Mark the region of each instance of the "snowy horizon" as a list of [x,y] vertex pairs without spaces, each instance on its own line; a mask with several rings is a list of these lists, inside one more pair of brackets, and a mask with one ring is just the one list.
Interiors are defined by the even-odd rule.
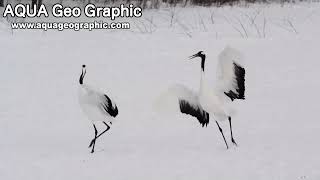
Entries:
[[[125,180],[129,179],[162,180],[207,180],[211,179],[228,180],[232,179],[245,180],[318,180],[320,176],[320,146],[317,139],[320,135],[317,111],[319,107],[316,94],[320,89],[319,71],[320,13],[320,3],[308,3],[302,2],[291,4],[256,4],[248,6],[201,7],[195,6],[153,9],[144,10],[141,18],[121,18],[116,21],[130,23],[130,30],[62,30],[13,30],[9,23],[42,21],[55,22],[71,22],[109,21],[102,18],[89,19],[84,16],[76,19],[36,18],[0,18],[0,100],[0,180],[22,180],[99,179]],[[199,90],[201,69],[199,60],[190,61],[188,57],[202,50],[206,55],[206,80],[210,85],[214,85],[219,54],[227,46],[233,47],[243,54],[244,65],[246,69],[246,101],[235,101],[237,113],[233,118],[233,132],[239,147],[231,146],[229,125],[227,121],[220,123],[230,147],[227,151],[213,117],[209,122],[208,127],[203,128],[195,118],[178,112],[170,115],[159,115],[154,108],[154,102],[159,95],[174,84],[181,84],[196,92]],[[85,82],[112,97],[119,109],[119,114],[106,134],[97,140],[95,153],[91,154],[88,146],[94,135],[92,124],[82,112],[78,100],[79,77],[82,72],[82,64],[86,65],[87,71]],[[97,124],[99,132],[104,130],[103,124]]]

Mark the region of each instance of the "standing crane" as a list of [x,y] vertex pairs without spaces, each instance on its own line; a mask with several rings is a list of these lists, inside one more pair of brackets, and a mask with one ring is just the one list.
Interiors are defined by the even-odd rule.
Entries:
[[[181,113],[187,114],[197,118],[202,127],[206,127],[208,125],[210,116],[214,118],[228,150],[229,147],[224,135],[223,131],[218,122],[221,121],[228,120],[231,133],[231,140],[234,145],[238,145],[234,139],[232,128],[232,115],[235,110],[231,107],[232,103],[235,99],[245,99],[245,70],[241,64],[241,54],[236,50],[230,47],[227,47],[220,53],[218,61],[217,77],[215,89],[209,88],[209,87],[205,80],[205,67],[206,55],[201,51],[189,57],[189,59],[200,58],[201,60],[201,71],[200,88],[198,93],[196,93],[182,85],[176,85],[170,88],[164,96],[168,96],[173,97],[178,100],[179,109]],[[166,97],[159,100],[162,101],[166,100]]]
[[[118,109],[114,101],[105,94],[96,90],[84,83],[84,78],[86,74],[86,67],[84,64],[82,67],[82,72],[80,76],[79,83],[80,83],[79,90],[79,103],[82,110],[87,117],[92,122],[94,129],[95,134],[88,148],[92,147],[91,152],[92,153],[94,153],[95,144],[97,139],[110,129],[110,126],[114,120],[114,119],[118,114]],[[106,127],[106,128],[102,133],[98,134],[98,131],[95,124],[95,123],[102,122]]]

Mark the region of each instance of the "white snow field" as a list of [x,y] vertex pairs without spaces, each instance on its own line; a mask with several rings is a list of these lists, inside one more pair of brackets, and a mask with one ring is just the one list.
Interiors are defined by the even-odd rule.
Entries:
[[[0,180],[61,180],[65,179],[86,180],[129,180],[303,180],[320,180],[320,141],[319,101],[320,83],[320,3],[299,3],[283,5],[276,4],[242,7],[206,8],[192,7],[184,9],[177,8],[177,17],[171,27],[169,9],[144,11],[143,18],[130,20],[133,29],[115,31],[101,30],[73,32],[69,30],[61,32],[32,30],[26,31],[11,30],[2,18],[0,22],[0,172]],[[179,113],[167,116],[156,113],[153,108],[153,103],[157,96],[171,85],[180,83],[194,90],[198,89],[200,78],[200,61],[188,60],[188,56],[202,50],[207,54],[206,68],[208,81],[214,81],[218,55],[227,44],[244,53],[246,64],[246,101],[236,101],[238,113],[233,119],[234,138],[240,146],[232,147],[228,122],[221,123],[231,149],[227,150],[219,131],[212,118],[207,128],[202,128],[195,118]],[[77,93],[82,64],[87,64],[87,73],[85,82],[106,92],[116,101],[119,109],[119,115],[109,131],[97,141],[95,154],[91,154],[88,146],[94,135],[92,124],[86,118],[79,106]],[[249,20],[256,12],[260,12],[253,24]],[[146,24],[145,28],[137,28],[134,24]],[[148,23],[152,16],[154,25]],[[267,28],[262,28],[265,20]],[[212,18],[214,23],[210,24]]]

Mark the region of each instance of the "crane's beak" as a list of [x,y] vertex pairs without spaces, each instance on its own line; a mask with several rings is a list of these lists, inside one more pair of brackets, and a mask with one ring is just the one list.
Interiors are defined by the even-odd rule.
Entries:
[[193,54],[195,55],[189,56],[189,59],[192,59],[198,57],[198,54]]

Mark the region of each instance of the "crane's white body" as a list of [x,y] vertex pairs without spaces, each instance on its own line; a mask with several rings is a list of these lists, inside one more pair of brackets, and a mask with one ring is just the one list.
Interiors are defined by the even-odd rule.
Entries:
[[[116,105],[107,95],[85,84],[84,83],[84,78],[86,74],[86,65],[82,65],[82,72],[79,79],[79,87],[78,91],[79,95],[79,103],[82,110],[89,120],[91,120],[95,131],[95,136],[91,142],[88,148],[92,147],[91,153],[95,152],[94,151],[95,146],[97,138],[98,138],[110,129],[110,125],[118,114],[118,109]],[[95,125],[95,122],[99,122],[99,121],[103,123],[107,127],[102,133],[98,134],[98,131]]]
[[218,60],[217,71],[215,85],[214,89],[208,88],[207,82],[205,80],[205,72],[201,71],[201,77],[199,97],[200,103],[204,109],[211,114],[213,114],[216,120],[222,121],[235,114],[235,109],[232,104],[232,102],[230,98],[223,93],[231,90],[232,91],[236,91],[235,87],[237,86],[236,82],[237,83],[234,71],[234,62],[243,66],[243,55],[238,51],[228,46],[219,54]]
[[210,88],[209,87],[204,79],[205,79],[205,74],[202,70],[201,72],[201,76],[200,87],[198,97],[199,95],[199,103],[204,110],[210,114],[212,114],[214,116],[215,120],[220,120],[218,121],[226,120],[230,115],[228,112],[227,103],[229,103],[227,99],[221,98],[218,93],[214,91]]
[[109,122],[113,122],[115,118],[111,116],[104,110],[102,105],[104,101],[105,98],[103,93],[99,91],[94,89],[86,84],[81,84],[83,85],[79,85],[79,103],[82,110],[87,117],[87,118],[93,122],[100,121]]
[[207,84],[205,76],[205,71],[201,70],[200,88],[198,92],[194,92],[186,87],[182,85],[176,85],[172,87],[164,94],[158,99],[157,104],[157,110],[161,106],[161,110],[170,108],[175,105],[176,107],[176,101],[182,99],[187,101],[195,109],[200,109],[205,111],[209,113],[215,120],[222,121],[227,120],[231,116],[235,114],[235,110],[233,107],[232,100],[224,93],[230,91],[236,91],[237,83],[235,74],[234,63],[243,64],[242,59],[242,54],[236,50],[230,47],[226,47],[220,54],[218,59],[217,72],[216,84],[213,88]]

